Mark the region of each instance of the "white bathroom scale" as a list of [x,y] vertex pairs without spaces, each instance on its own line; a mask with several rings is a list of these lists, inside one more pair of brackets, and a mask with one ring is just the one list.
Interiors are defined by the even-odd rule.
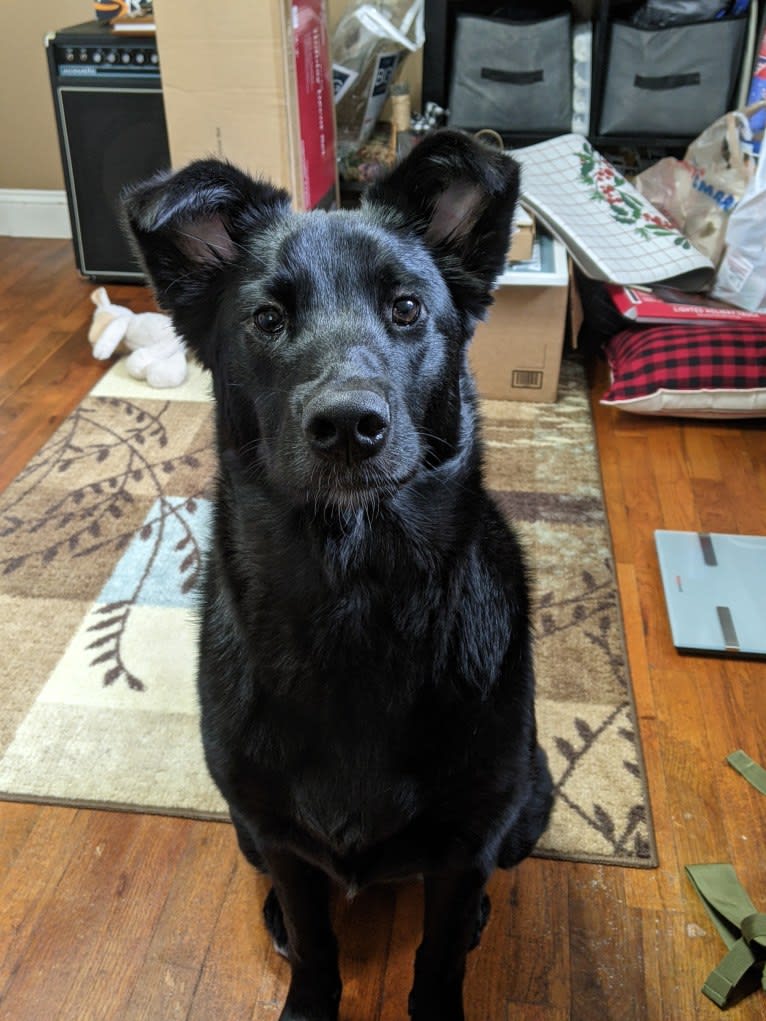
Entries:
[[687,532],[656,530],[654,535],[673,641],[680,653],[766,658],[766,536]]

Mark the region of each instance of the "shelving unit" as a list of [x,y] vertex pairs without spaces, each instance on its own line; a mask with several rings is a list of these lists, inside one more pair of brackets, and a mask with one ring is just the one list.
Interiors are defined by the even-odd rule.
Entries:
[[[446,108],[448,104],[451,72],[451,60],[457,14],[472,14],[490,16],[497,12],[499,6],[496,0],[427,0],[425,10],[426,42],[423,55],[423,101],[431,100]],[[618,148],[624,146],[651,146],[653,150],[661,150],[673,154],[681,154],[697,133],[680,130],[678,134],[670,134],[666,131],[616,134],[600,134],[598,129],[603,107],[604,90],[608,71],[608,60],[612,15],[618,4],[603,0],[593,21],[593,46],[590,123],[591,127],[590,140],[598,148]],[[500,131],[508,146],[517,147],[543,140],[551,134],[540,133]],[[757,40],[763,31],[766,0],[752,0],[758,7]],[[736,104],[737,90],[735,85],[725,103],[728,109]],[[745,55],[741,51],[739,60]],[[494,125],[477,125],[487,127]]]

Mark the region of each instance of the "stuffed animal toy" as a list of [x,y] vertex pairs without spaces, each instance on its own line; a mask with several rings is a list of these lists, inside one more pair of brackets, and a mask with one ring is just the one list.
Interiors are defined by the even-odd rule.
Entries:
[[100,287],[90,295],[96,307],[88,336],[95,358],[102,360],[109,358],[121,344],[131,352],[126,359],[126,369],[134,378],[146,380],[151,386],[159,388],[180,386],[186,379],[188,370],[185,344],[173,328],[170,317],[159,313],[134,313],[130,309],[111,303],[105,288]]

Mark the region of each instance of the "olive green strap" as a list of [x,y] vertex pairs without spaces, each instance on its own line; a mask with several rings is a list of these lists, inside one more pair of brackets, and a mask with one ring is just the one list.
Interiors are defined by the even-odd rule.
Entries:
[[[733,992],[750,969],[756,965],[763,968],[764,958],[763,948],[760,957],[755,954],[751,946],[744,940],[738,940],[718,966],[709,975],[702,988],[703,993],[717,1005],[722,1008],[726,1007]],[[766,972],[762,972],[761,986],[766,990]],[[756,916],[766,922],[766,915]]]
[[726,761],[736,770],[754,787],[761,793],[766,795],[766,770],[752,759],[742,750],[738,750],[728,755]]
[[[766,914],[758,912],[739,881],[731,864],[701,864],[686,866],[686,871],[706,910],[729,951],[722,961],[711,973],[703,986],[703,993],[720,1007],[726,1007],[733,992],[750,968],[758,967],[762,974],[761,984],[766,990]],[[762,793],[766,794],[766,771],[740,749],[727,757],[727,762]]]
[[741,923],[742,919],[756,912],[756,908],[741,885],[732,866],[728,864],[702,864],[685,866],[688,876],[702,900],[703,904],[727,947],[731,948],[740,937]]
[[762,969],[766,963],[766,914],[759,914],[739,882],[732,866],[727,864],[687,865],[686,871],[711,919],[729,950],[727,955],[708,977],[702,991],[721,1008],[726,1005],[732,992],[750,968],[758,964]]

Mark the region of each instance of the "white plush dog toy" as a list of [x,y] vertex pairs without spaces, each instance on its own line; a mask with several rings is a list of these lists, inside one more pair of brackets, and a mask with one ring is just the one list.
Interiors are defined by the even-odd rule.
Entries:
[[131,352],[126,359],[126,368],[132,377],[145,380],[152,386],[158,388],[178,386],[186,380],[188,371],[185,345],[173,328],[170,317],[159,313],[134,313],[128,308],[112,304],[104,287],[100,287],[91,293],[91,299],[96,306],[88,338],[93,347],[93,355],[100,360],[109,358],[121,343]]

